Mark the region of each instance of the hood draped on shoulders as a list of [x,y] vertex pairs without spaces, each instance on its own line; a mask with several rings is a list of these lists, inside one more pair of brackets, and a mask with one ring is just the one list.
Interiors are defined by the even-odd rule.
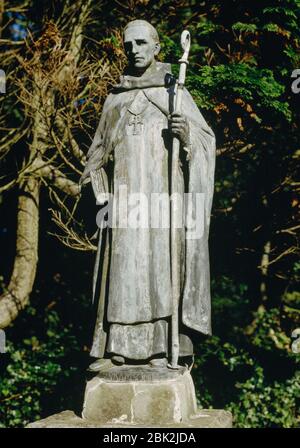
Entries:
[[171,64],[156,61],[143,75],[139,77],[130,75],[125,69],[124,75],[121,75],[120,80],[118,84],[114,86],[113,92],[116,93],[128,90],[149,88],[154,87],[168,87],[175,84],[176,80],[172,73],[171,68]]

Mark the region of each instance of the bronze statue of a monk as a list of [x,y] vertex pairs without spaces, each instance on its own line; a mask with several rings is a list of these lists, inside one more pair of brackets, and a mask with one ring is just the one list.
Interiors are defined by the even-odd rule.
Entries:
[[[183,92],[181,113],[175,112],[176,82],[170,70],[170,65],[155,61],[160,49],[159,38],[156,29],[146,21],[136,20],[129,23],[124,30],[124,46],[128,61],[126,71],[105,101],[100,121],[88,154],[88,160],[81,180],[82,184],[91,179],[95,194],[110,193],[122,207],[121,191],[125,186],[128,197],[139,193],[150,203],[154,194],[170,195],[170,188],[172,140],[175,135],[180,141],[180,172],[176,190],[183,198],[185,193],[192,195],[203,194],[203,228],[201,234],[194,238],[186,238],[187,229],[184,223],[180,230],[180,268],[181,294],[179,306],[180,357],[193,356],[193,332],[211,334],[208,236],[214,183],[215,155],[215,140],[214,136],[187,90]],[[94,280],[94,293],[98,309],[91,356],[98,359],[89,367],[93,372],[114,364],[147,364],[165,367],[170,357],[172,302],[170,244],[170,226],[150,226],[155,209],[150,215],[139,217],[148,225],[134,226],[108,226],[99,230],[99,241]],[[163,204],[165,211],[169,217],[170,200]]]

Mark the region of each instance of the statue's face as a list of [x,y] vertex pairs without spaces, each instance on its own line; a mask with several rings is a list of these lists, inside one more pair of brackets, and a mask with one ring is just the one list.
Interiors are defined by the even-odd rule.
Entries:
[[150,31],[147,26],[139,25],[141,26],[136,25],[129,28],[125,30],[124,37],[124,46],[127,58],[128,58],[129,66],[139,71],[143,71],[149,67],[154,60],[156,55],[159,53],[160,46],[154,40],[151,36]]

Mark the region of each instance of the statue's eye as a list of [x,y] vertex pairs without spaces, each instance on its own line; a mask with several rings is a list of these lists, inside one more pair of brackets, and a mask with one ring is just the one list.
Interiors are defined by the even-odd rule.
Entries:
[[140,45],[138,46],[143,45],[147,43],[146,40],[140,39],[141,40],[136,40],[137,45]]

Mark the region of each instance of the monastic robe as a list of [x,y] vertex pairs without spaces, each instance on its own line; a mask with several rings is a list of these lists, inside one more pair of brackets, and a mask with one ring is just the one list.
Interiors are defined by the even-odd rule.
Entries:
[[[170,228],[154,228],[150,225],[152,209],[140,219],[148,224],[136,228],[116,227],[101,232],[97,258],[95,280],[100,286],[94,290],[98,298],[98,312],[91,356],[102,357],[109,353],[118,354],[131,359],[145,359],[160,354],[168,354],[170,350],[170,317],[172,313],[171,271],[170,248]],[[90,177],[96,192],[107,191],[113,193],[116,202],[124,200],[119,193],[125,185],[127,195],[142,193],[148,204],[153,204],[153,194],[170,194],[170,169],[172,138],[168,130],[168,115],[173,110],[176,90],[169,64],[157,63],[141,77],[123,76],[120,83],[106,99],[101,118],[88,154],[88,160],[82,178],[83,182]],[[190,339],[184,331],[185,327],[207,334],[211,334],[208,235],[213,192],[215,160],[215,138],[189,93],[184,89],[182,105],[182,112],[188,119],[190,137],[189,146],[180,149],[181,159],[176,189],[180,193],[203,193],[204,207],[203,234],[195,239],[185,239],[185,226],[180,231],[181,298],[179,307],[180,315],[180,356],[190,355],[193,351]],[[164,202],[164,212],[169,213],[170,202]]]

